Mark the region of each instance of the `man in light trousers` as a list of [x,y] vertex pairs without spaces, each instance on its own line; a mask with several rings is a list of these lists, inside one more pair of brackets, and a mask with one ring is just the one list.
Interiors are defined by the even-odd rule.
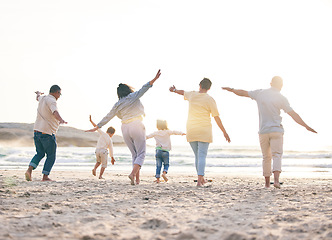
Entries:
[[[282,119],[280,112],[281,109],[291,116],[295,122],[304,127],[310,132],[317,133],[314,129],[310,128],[295,111],[291,108],[287,98],[283,96],[280,92],[283,86],[283,81],[281,77],[275,75],[270,84],[272,88],[249,91],[225,87],[221,88],[239,96],[251,98],[257,102],[259,113],[259,137],[261,149],[263,157],[263,175],[265,178],[265,186],[266,188],[270,187],[270,177],[273,171],[274,179],[274,187],[280,188],[279,178],[281,171],[281,162],[283,151],[283,138],[284,130],[281,123]],[[271,160],[273,159],[272,171],[271,168]]]

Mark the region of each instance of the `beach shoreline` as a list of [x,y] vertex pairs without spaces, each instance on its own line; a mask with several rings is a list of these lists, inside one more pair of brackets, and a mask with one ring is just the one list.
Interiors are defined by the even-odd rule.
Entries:
[[2,223],[0,227],[0,239],[143,239],[257,239],[332,239],[332,192],[331,177],[308,178],[292,177],[282,177],[283,184],[281,189],[263,188],[263,176],[247,175],[238,175],[208,174],[207,178],[213,181],[202,188],[196,187],[194,172],[190,174],[174,173],[169,174],[169,182],[157,184],[153,182],[152,172],[142,172],[141,185],[131,186],[127,176],[129,172],[122,171],[118,173],[107,172],[104,180],[99,180],[88,171],[52,171],[51,177],[56,182],[41,182],[41,169],[36,169],[33,173],[33,182],[27,182],[24,178],[24,170],[2,170],[0,176],[0,190],[1,200],[0,218]]

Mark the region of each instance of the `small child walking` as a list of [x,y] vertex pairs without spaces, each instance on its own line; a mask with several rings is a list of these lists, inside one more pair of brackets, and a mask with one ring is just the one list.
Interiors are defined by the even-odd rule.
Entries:
[[[100,135],[99,139],[98,140],[95,153],[96,155],[96,162],[95,166],[92,171],[92,175],[96,176],[96,172],[97,168],[101,165],[101,171],[100,169],[99,179],[103,179],[103,177],[102,176],[107,166],[108,158],[108,149],[109,151],[109,155],[111,158],[111,162],[113,166],[115,161],[115,160],[113,156],[113,145],[111,137],[114,135],[115,131],[114,127],[109,127],[106,132],[107,133],[103,132],[99,127],[97,130]],[[92,121],[91,114],[89,118],[94,127],[98,126]]]
[[146,136],[146,139],[153,138],[155,138],[156,144],[156,176],[155,174],[156,179],[155,183],[160,183],[160,175],[162,166],[163,164],[163,172],[161,176],[162,176],[166,183],[168,179],[166,175],[168,171],[169,165],[169,152],[171,149],[171,143],[170,136],[173,135],[184,135],[186,134],[179,131],[172,131],[168,129],[166,120],[157,120],[157,127],[158,131],[154,132],[149,135]]

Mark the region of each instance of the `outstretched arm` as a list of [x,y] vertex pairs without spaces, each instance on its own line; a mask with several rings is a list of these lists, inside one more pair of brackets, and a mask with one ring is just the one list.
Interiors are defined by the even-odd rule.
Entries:
[[175,86],[174,85],[170,87],[169,90],[170,91],[176,93],[180,95],[184,95],[184,90],[177,90]]
[[93,126],[96,127],[97,126],[93,121],[91,115],[89,115],[89,119]]
[[222,87],[222,89],[233,93],[239,96],[246,97],[250,97],[248,93],[248,91],[244,90],[231,88],[227,87]]
[[36,93],[36,100],[39,101],[39,97],[45,93],[43,93],[39,91],[34,92]]
[[291,112],[286,113],[291,116],[295,122],[304,127],[309,131],[314,132],[312,133],[317,133],[317,132],[306,124],[298,114],[294,111],[289,111]]
[[159,78],[161,74],[161,70],[159,69],[154,79],[149,82],[151,86],[153,85],[155,81]]
[[218,116],[214,117],[214,118],[218,126],[221,130],[222,131],[227,142],[231,142],[231,141],[225,129],[219,116]]
[[89,119],[92,124],[94,127],[93,129],[87,130],[84,132],[94,132],[99,128],[92,120],[91,115],[89,115]]
[[[131,93],[131,101],[135,101],[144,95],[153,85],[155,81],[159,78],[161,74],[161,70],[159,69],[155,77],[150,81],[143,85],[141,89],[133,93]],[[98,126],[100,126],[99,124],[101,123],[98,123]],[[103,118],[102,122],[104,120]],[[109,118],[108,122],[110,120]]]
[[68,123],[64,120],[63,120],[58,111],[54,111],[53,114],[56,119],[61,123],[59,124],[66,124]]

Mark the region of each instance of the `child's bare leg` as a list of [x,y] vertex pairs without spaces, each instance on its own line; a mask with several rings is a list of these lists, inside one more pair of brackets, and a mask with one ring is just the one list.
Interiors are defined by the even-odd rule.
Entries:
[[95,177],[96,175],[96,171],[98,167],[99,167],[101,163],[100,162],[96,162],[94,169],[93,168],[92,173]]
[[99,178],[99,179],[103,179],[103,177],[102,176],[105,170],[105,167],[101,167]]
[[168,180],[168,178],[166,176],[167,172],[165,171],[164,170],[162,176],[165,182],[169,181]]
[[160,178],[155,178],[157,179],[153,182],[160,183]]
[[133,169],[130,175],[128,176],[131,181],[131,185],[135,185],[135,178],[140,169],[140,165],[136,164],[134,164]]

